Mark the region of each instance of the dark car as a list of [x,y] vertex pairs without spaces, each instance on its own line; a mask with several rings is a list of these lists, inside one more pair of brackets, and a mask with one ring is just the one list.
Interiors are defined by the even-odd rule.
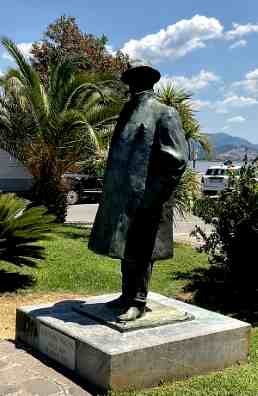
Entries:
[[69,205],[73,205],[77,203],[82,201],[89,202],[95,202],[93,203],[99,202],[100,197],[102,193],[103,183],[103,178],[101,177],[87,175],[83,174],[75,173],[66,173],[63,175],[63,179],[68,190],[67,195],[67,202]]

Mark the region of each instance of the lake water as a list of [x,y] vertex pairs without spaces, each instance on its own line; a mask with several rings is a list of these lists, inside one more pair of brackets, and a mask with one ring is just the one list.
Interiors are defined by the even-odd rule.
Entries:
[[[196,161],[196,168],[195,166],[196,171],[200,172],[201,173],[205,173],[208,168],[208,167],[212,166],[221,165],[224,163],[221,161],[212,161],[198,160],[200,161]],[[242,163],[242,161],[234,161],[233,164],[236,165],[241,165]],[[193,162],[191,161],[189,161],[189,164],[192,168],[193,166]]]

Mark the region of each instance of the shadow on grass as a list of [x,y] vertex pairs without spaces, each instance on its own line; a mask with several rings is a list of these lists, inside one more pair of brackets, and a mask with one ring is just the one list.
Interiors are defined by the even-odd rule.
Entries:
[[72,228],[72,226],[67,226],[67,229],[64,228],[66,227],[63,227],[59,229],[58,228],[55,230],[55,234],[63,237],[69,239],[88,240],[90,233],[90,229],[80,226],[74,226],[74,230],[70,228]]
[[192,271],[187,273],[183,272],[178,272],[173,275],[173,279],[180,280],[185,280],[186,284],[183,289],[187,296],[191,295],[191,299],[186,301],[210,310],[216,311],[240,320],[246,321],[257,327],[258,323],[258,284],[255,279],[248,278],[239,280],[232,281],[222,268],[214,266],[207,268],[197,268]]
[[5,270],[0,270],[0,293],[14,292],[18,290],[19,289],[26,289],[26,288],[34,286],[36,281],[33,277],[33,276],[25,274],[21,274],[17,272],[9,272]]

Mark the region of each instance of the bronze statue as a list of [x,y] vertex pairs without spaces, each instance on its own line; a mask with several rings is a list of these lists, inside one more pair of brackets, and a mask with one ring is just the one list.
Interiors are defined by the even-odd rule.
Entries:
[[119,298],[108,303],[108,308],[116,310],[119,314],[119,320],[127,321],[136,319],[144,314],[145,310],[149,284],[154,260],[166,259],[173,256],[173,216],[167,203],[177,186],[181,176],[186,168],[187,158],[187,146],[178,112],[173,108],[160,103],[155,97],[153,89],[154,84],[160,79],[160,72],[149,65],[138,62],[134,62],[122,75],[121,80],[129,86],[131,98],[125,105],[118,120],[111,143],[104,180],[103,196],[99,206],[89,241],[89,248],[97,253],[121,260],[122,284],[122,293]]

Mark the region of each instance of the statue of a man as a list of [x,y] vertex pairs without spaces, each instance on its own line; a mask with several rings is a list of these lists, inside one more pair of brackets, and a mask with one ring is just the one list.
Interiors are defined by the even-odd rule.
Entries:
[[122,75],[121,80],[129,86],[131,98],[125,105],[118,120],[111,143],[104,180],[103,196],[99,206],[89,241],[89,248],[97,253],[121,260],[122,284],[122,293],[120,297],[108,303],[108,307],[120,313],[119,319],[123,321],[134,320],[144,315],[149,284],[154,260],[166,259],[173,256],[173,217],[170,209],[166,203],[173,194],[186,167],[187,159],[187,146],[180,119],[176,110],[159,102],[154,95],[153,86],[160,78],[160,72],[149,65],[138,62],[134,62]]

